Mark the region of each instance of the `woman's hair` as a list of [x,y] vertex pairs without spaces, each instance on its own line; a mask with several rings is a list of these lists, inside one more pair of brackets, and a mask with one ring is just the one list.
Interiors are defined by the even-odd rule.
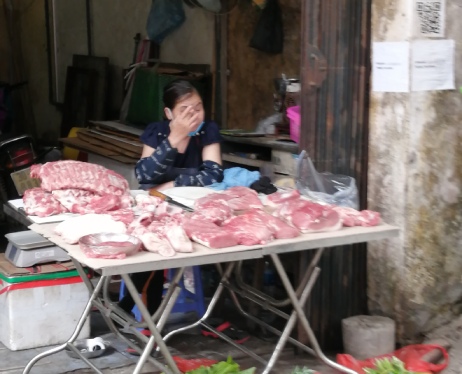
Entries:
[[198,92],[190,82],[182,79],[178,79],[171,82],[164,87],[163,98],[164,106],[168,108],[173,109],[176,104],[179,100],[187,97],[193,94]]

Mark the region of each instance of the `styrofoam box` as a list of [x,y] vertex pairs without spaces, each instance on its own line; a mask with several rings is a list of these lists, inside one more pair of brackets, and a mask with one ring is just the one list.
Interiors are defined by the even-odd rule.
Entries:
[[[13,351],[65,343],[71,337],[89,299],[89,290],[81,280],[77,283],[70,283],[76,281],[75,277],[57,280],[63,284],[42,286],[50,281],[35,281],[11,284],[1,279],[0,282],[0,304],[0,341],[8,348]],[[88,318],[78,338],[87,338],[90,334],[90,325]]]

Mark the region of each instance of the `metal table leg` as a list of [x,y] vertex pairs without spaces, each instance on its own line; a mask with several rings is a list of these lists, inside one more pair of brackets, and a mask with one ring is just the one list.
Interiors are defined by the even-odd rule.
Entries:
[[[356,372],[336,363],[325,356],[320,347],[307,319],[303,310],[304,303],[302,299],[298,299],[285,270],[277,254],[269,254],[272,260],[291,301],[293,307],[297,317],[301,322],[303,327],[306,332],[314,350],[319,359],[329,366],[345,373],[352,374],[357,374]],[[263,374],[269,373],[269,370],[265,370]]]

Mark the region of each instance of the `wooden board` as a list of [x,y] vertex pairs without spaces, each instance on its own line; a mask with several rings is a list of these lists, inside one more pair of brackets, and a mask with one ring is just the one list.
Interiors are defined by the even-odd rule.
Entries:
[[139,160],[134,158],[125,156],[110,150],[86,142],[78,138],[60,138],[59,141],[66,145],[70,147],[84,152],[88,152],[96,154],[107,157],[114,160],[127,164],[135,164]]
[[83,141],[90,143],[91,145],[98,146],[113,152],[114,154],[118,154],[126,156],[135,159],[139,159],[141,155],[141,152],[133,152],[120,147],[118,145],[112,144],[107,140],[104,139],[102,140],[99,139],[93,136],[95,135],[85,131],[79,131],[76,136]]
[[227,118],[226,129],[241,128],[247,130],[254,130],[258,121],[275,113],[273,106],[273,94],[275,90],[273,79],[281,77],[282,72],[289,78],[300,78],[301,0],[279,0],[281,11],[283,16],[284,34],[284,47],[282,54],[272,55],[249,47],[249,42],[252,36],[261,13],[250,1],[239,2],[239,7],[228,15],[228,46],[227,50],[229,74],[227,84]]
[[139,142],[135,142],[131,140],[127,140],[126,138],[119,136],[106,134],[97,130],[89,129],[82,129],[77,132],[86,136],[108,143],[135,154],[137,158],[140,157],[143,148],[143,144]]

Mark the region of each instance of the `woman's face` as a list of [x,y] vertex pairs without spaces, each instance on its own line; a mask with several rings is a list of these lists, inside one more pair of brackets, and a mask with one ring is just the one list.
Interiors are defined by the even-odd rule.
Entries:
[[173,118],[175,118],[190,107],[191,112],[191,116],[197,112],[198,117],[195,125],[194,131],[204,120],[205,114],[204,112],[203,103],[201,98],[197,92],[191,94],[179,99],[172,110]]

